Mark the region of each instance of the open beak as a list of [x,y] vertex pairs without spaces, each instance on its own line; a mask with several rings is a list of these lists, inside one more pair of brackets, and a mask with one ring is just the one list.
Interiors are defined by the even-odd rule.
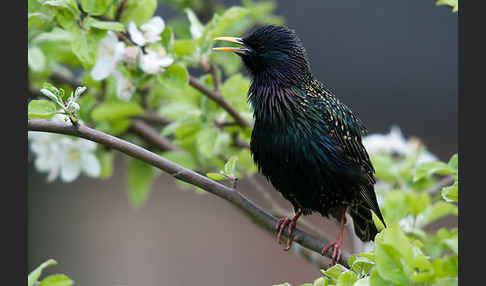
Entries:
[[246,54],[251,51],[250,49],[246,47],[242,39],[241,38],[233,37],[219,37],[214,39],[214,40],[218,40],[235,43],[244,47],[240,48],[236,47],[218,47],[212,49],[215,51],[220,51],[233,52],[241,54]]

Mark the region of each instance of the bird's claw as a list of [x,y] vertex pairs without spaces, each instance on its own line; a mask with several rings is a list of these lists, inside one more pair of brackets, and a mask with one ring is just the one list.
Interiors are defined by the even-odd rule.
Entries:
[[324,255],[328,249],[332,247],[333,248],[333,252],[331,257],[332,259],[331,267],[332,266],[333,266],[340,260],[341,256],[341,252],[342,240],[338,240],[335,242],[330,243],[324,247],[321,251],[322,254]]
[[287,244],[284,250],[287,251],[289,250],[292,244],[293,240],[292,233],[296,226],[296,221],[292,219],[286,218],[282,218],[277,222],[276,227],[276,228],[278,232],[277,237],[277,241],[280,245],[282,235],[285,228],[288,226],[288,233],[289,237],[287,241]]

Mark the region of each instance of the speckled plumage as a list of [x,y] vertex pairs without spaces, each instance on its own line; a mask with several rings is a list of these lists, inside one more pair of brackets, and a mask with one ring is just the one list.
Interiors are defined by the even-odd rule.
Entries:
[[250,148],[255,162],[261,172],[284,197],[291,202],[296,212],[300,210],[306,215],[317,212],[326,217],[330,215],[340,220],[342,207],[346,207],[353,219],[356,233],[361,240],[366,241],[373,240],[377,230],[372,220],[371,210],[383,221],[377,202],[374,190],[374,170],[367,153],[361,142],[362,136],[366,134],[366,128],[356,115],[312,75],[305,50],[295,33],[288,28],[269,25],[258,29],[242,40],[251,52],[240,55],[253,78],[249,93],[249,100],[254,110],[255,123],[252,133]]

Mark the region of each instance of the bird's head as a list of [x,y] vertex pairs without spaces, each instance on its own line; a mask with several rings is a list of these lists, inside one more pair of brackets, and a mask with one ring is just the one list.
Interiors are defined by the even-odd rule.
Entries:
[[212,48],[216,51],[227,51],[236,53],[241,57],[245,65],[251,74],[256,78],[275,80],[289,83],[297,79],[298,76],[309,71],[309,67],[306,52],[300,40],[294,31],[284,26],[266,25],[258,28],[245,37],[241,38],[231,37],[219,37],[214,40],[218,40],[236,43],[242,47],[222,47]]

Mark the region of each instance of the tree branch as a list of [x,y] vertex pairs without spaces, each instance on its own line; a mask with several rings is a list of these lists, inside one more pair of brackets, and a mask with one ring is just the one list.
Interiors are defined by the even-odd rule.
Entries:
[[140,119],[133,119],[130,128],[132,132],[138,135],[148,142],[160,149],[162,151],[177,150],[181,149],[176,146],[174,146],[170,140],[156,132],[152,127],[148,125]]
[[150,123],[163,126],[168,124],[171,123],[170,121],[162,117],[158,116],[155,114],[148,112],[148,113],[140,115],[133,116],[132,118],[142,120],[148,123]]
[[219,91],[214,91],[201,84],[198,80],[191,76],[189,76],[189,84],[198,90],[217,103],[235,119],[236,123],[243,127],[252,127],[249,121],[242,117],[240,113],[233,108],[224,98]]
[[430,195],[434,195],[435,193],[439,192],[445,187],[453,184],[454,182],[454,178],[451,176],[447,176],[443,178],[438,182],[438,183],[425,191],[427,193]]
[[[40,131],[71,135],[87,139],[117,150],[125,154],[143,161],[158,168],[180,180],[199,187],[217,196],[226,200],[241,209],[245,214],[259,225],[268,231],[275,234],[275,226],[278,220],[240,193],[234,190],[195,172],[172,162],[160,156],[141,147],[121,139],[90,128],[84,125],[74,126],[67,123],[57,122],[40,119],[32,119],[28,121],[28,130],[33,131]],[[294,231],[294,242],[298,243],[304,247],[309,249],[319,254],[323,246],[328,244],[328,241],[316,237],[300,230],[296,228]],[[347,252],[343,252],[339,263],[349,268],[347,261],[351,255]],[[328,257],[331,257],[331,249],[324,254]],[[286,231],[283,236],[288,237]]]

